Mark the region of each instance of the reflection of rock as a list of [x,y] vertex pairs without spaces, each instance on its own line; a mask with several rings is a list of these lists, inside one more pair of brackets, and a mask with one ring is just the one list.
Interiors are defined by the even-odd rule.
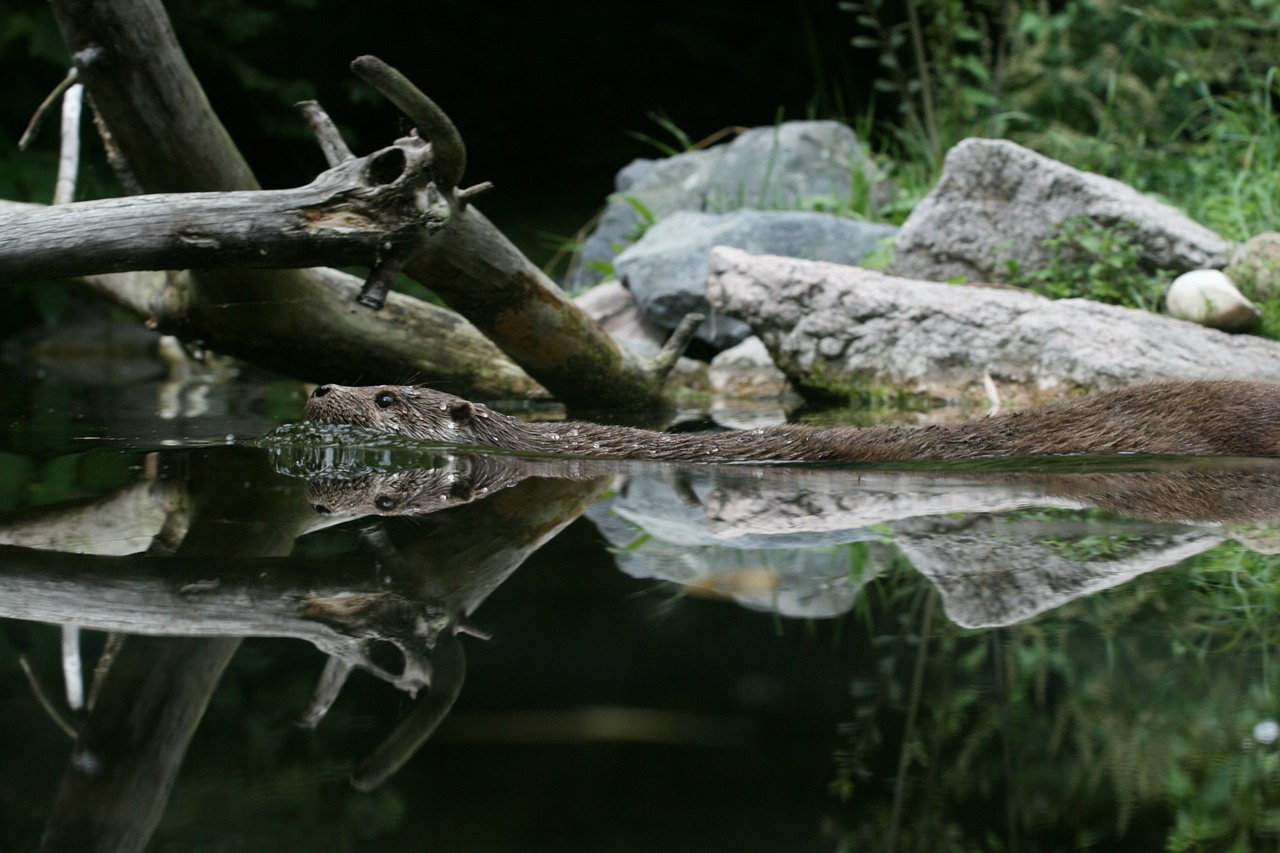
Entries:
[[[689,587],[692,593],[715,593],[748,607],[800,618],[824,618],[848,612],[861,586],[878,572],[892,555],[891,547],[880,543],[878,534],[863,530],[842,530],[792,535],[755,534],[748,530],[721,536],[709,530],[702,504],[708,495],[751,479],[751,474],[731,469],[676,471],[648,466],[635,468],[622,488],[611,498],[589,509],[587,515],[616,550],[617,568],[634,577],[656,578]],[[850,543],[864,543],[865,553],[856,556]],[[862,574],[852,569],[857,565],[863,566]]]
[[1079,507],[1081,502],[1069,499],[1052,500],[1037,482],[1023,484],[963,475],[954,475],[866,472],[855,476],[846,471],[803,470],[798,472],[778,471],[769,479],[752,481],[744,478],[709,492],[704,508],[708,528],[716,538],[727,539],[748,533],[793,534],[824,531],[850,531],[895,520],[960,512],[993,512],[1036,506]]
[[736,249],[716,248],[709,263],[708,298],[717,309],[747,321],[767,345],[776,363],[801,390],[816,395],[840,395],[886,386],[947,399],[985,399],[984,376],[990,374],[1006,397],[1029,397],[1058,388],[1112,388],[1150,379],[1235,378],[1274,379],[1280,376],[1280,344],[1250,336],[1233,336],[1148,312],[1079,299],[1052,300],[1020,290],[956,286],[892,277],[866,269],[768,256],[753,256]]
[[[1122,516],[1153,521],[1184,522],[1262,522],[1280,519],[1280,465],[1271,460],[1246,460],[1235,462],[1172,462],[1137,471],[1055,473],[981,472],[865,472],[851,478],[851,472],[817,469],[780,470],[767,479],[742,478],[709,493],[703,505],[709,529],[720,538],[747,533],[789,533],[853,529],[897,520],[957,513],[992,513],[1032,507],[1100,508]],[[1071,462],[1062,458],[1056,470],[1063,470]]]
[[[895,542],[918,569],[939,588],[949,619],[964,627],[987,627],[1013,624],[1103,589],[1114,587],[1142,574],[1171,565],[1221,544],[1223,538],[1216,532],[1150,526],[1082,524],[1075,528],[1041,521],[995,516],[939,517],[915,519],[893,523]],[[1113,558],[1086,559],[1081,537],[1114,537],[1122,554]]]
[[1111,178],[1074,169],[1007,140],[970,138],[958,143],[946,156],[943,174],[934,189],[913,211],[898,235],[892,269],[896,275],[941,282],[959,277],[970,282],[1003,280],[1009,259],[1016,259],[1022,270],[1038,270],[1047,266],[1052,250],[1043,245],[1068,220],[1083,216],[1103,225],[1121,227],[1142,252],[1143,262],[1151,268],[1176,271],[1221,266],[1230,243],[1169,205],[1158,202]]

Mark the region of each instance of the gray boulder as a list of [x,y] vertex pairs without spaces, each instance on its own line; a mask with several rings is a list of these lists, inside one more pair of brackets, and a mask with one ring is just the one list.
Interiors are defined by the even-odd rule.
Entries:
[[630,196],[658,220],[678,210],[721,212],[743,208],[768,209],[829,208],[852,199],[855,175],[860,171],[874,181],[879,173],[864,154],[851,128],[832,121],[803,121],[753,129],[740,134],[732,142],[699,151],[692,151],[662,160],[638,160],[621,170],[615,180],[616,195],[610,200],[596,229],[588,236],[570,284],[574,290],[590,286],[609,277],[600,267],[613,261],[614,257],[635,239],[643,223],[633,204],[617,196]]
[[1006,140],[970,138],[956,145],[946,156],[943,174],[935,188],[913,211],[897,236],[891,272],[897,275],[931,281],[995,282],[1007,279],[1007,261],[1015,259],[1023,270],[1043,269],[1049,262],[1051,252],[1042,245],[1067,220],[1085,216],[1104,226],[1124,226],[1130,239],[1142,248],[1144,262],[1153,269],[1166,269],[1178,273],[1193,269],[1223,266],[1231,244],[1171,206],[1152,200],[1123,183],[1096,174],[1080,171]]
[[1079,299],[1053,300],[1017,289],[962,286],[903,279],[860,268],[769,256],[754,256],[738,249],[715,248],[709,261],[708,298],[715,309],[748,322],[769,348],[775,362],[806,396],[844,397],[871,389],[896,389],[945,400],[985,399],[984,377],[990,375],[1005,399],[1027,403],[1077,388],[1109,388],[1157,378],[1221,378],[1280,379],[1280,344],[1252,336],[1236,336],[1161,315]]
[[1260,301],[1267,301],[1280,291],[1280,233],[1275,231],[1258,234],[1236,247],[1232,254],[1225,272],[1247,295]]
[[724,214],[676,212],[652,226],[640,241],[615,258],[615,268],[634,296],[644,318],[658,326],[672,330],[692,310],[710,314],[698,335],[718,350],[733,346],[751,335],[747,324],[712,312],[705,298],[707,259],[712,248],[717,245],[734,246],[754,253],[764,253],[858,265],[882,240],[893,236],[897,229],[890,225],[854,221],[827,214],[798,211],[740,210]]

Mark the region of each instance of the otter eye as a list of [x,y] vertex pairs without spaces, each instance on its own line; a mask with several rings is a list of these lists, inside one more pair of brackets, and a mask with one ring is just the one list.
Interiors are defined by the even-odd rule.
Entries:
[[396,504],[396,500],[392,497],[387,495],[379,495],[374,500],[374,504],[377,509],[385,511],[388,511],[395,508]]
[[375,398],[375,404],[380,408],[386,409],[392,406],[396,403],[396,398],[394,394],[385,391],[378,394]]

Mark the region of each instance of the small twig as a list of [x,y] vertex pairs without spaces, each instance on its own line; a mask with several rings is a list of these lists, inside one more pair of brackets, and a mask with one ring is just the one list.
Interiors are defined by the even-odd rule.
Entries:
[[689,313],[683,319],[680,324],[667,340],[657,355],[650,360],[648,370],[654,381],[663,381],[672,370],[705,319],[704,315],[697,313]]
[[63,674],[68,705],[73,711],[80,711],[84,706],[84,689],[82,669],[82,662],[79,639],[81,634],[77,625],[64,624],[61,629]]
[[454,197],[458,211],[463,210],[472,199],[493,189],[493,183],[489,181],[485,181],[457,191]]
[[329,166],[333,167],[356,158],[346,143],[336,125],[320,104],[314,100],[306,100],[295,105],[302,115],[317,138],[323,154]]
[[30,120],[23,134],[18,143],[19,150],[25,150],[31,143],[39,132],[45,119],[59,99],[71,86],[75,85],[78,79],[78,70],[73,67],[46,98],[40,104]]
[[1001,409],[1001,400],[998,388],[988,371],[984,371],[983,378],[983,384],[990,406],[987,416],[993,416],[999,413]]
[[103,683],[113,663],[125,640],[125,635],[115,632],[107,633],[105,645],[95,667],[88,698],[87,706],[91,711],[94,707]]
[[446,113],[400,72],[376,57],[367,55],[356,58],[351,65],[354,72],[381,93],[414,123],[420,134],[432,144],[434,159],[434,169],[438,186],[451,199],[465,171],[466,163],[466,151],[461,135]]
[[28,681],[30,687],[38,702],[56,726],[74,740],[77,736],[76,730],[65,721],[49,701],[27,660],[25,655],[19,655],[19,661],[20,665]]
[[384,579],[392,572],[399,574],[404,574],[405,561],[403,555],[399,552],[387,533],[386,527],[381,519],[374,519],[359,529],[359,539],[363,546],[367,548],[377,557],[379,569],[384,574]]
[[74,202],[78,174],[80,155],[80,130],[84,89],[83,85],[76,83],[68,88],[63,99],[62,116],[61,143],[57,175],[52,203],[56,205]]
[[340,693],[354,667],[351,663],[331,654],[326,663],[311,699],[296,723],[298,727],[310,730],[316,729],[325,716]]

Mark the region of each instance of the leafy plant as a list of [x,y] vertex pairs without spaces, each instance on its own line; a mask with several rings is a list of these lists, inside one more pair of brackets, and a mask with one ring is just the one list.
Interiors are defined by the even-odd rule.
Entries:
[[1040,244],[1051,252],[1048,264],[1039,270],[1023,270],[1013,258],[1007,262],[1011,283],[1037,291],[1053,298],[1084,297],[1106,303],[1157,311],[1160,296],[1170,276],[1164,270],[1150,271],[1144,261],[1141,248],[1129,238],[1122,226],[1106,226],[1084,216],[1066,220],[1057,233]]

